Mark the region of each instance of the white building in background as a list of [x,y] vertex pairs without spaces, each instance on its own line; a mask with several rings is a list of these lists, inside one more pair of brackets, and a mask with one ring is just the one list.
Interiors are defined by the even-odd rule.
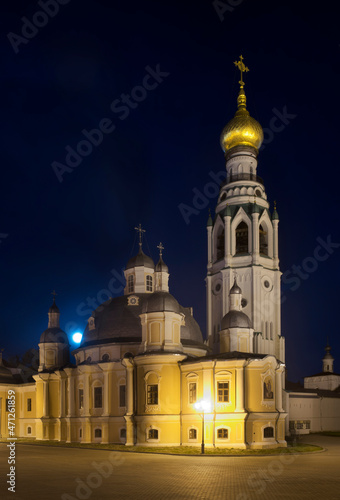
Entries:
[[286,409],[289,414],[289,419],[286,420],[286,435],[294,433],[299,434],[313,432],[340,430],[340,374],[334,373],[333,368],[334,359],[330,352],[330,347],[327,341],[326,353],[322,360],[323,364],[323,368],[322,372],[304,378],[304,386],[297,384],[286,382]]

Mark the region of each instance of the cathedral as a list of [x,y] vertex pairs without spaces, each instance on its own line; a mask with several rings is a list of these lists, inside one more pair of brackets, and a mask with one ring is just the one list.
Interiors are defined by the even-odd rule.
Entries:
[[163,259],[163,245],[159,245],[159,259],[156,264],[143,250],[143,228],[138,225],[139,251],[126,264],[125,273],[126,285],[122,296],[111,298],[99,306],[90,316],[79,347],[73,351],[75,365],[70,362],[70,346],[67,336],[60,326],[60,312],[54,300],[48,312],[48,327],[41,335],[39,345],[39,368],[32,382],[23,383],[15,370],[6,367],[0,358],[0,430],[2,438],[8,436],[6,415],[10,410],[9,391],[15,391],[16,403],[15,433],[19,437],[85,443],[120,443],[129,446],[200,446],[203,441],[207,447],[224,447],[250,449],[286,447],[288,395],[285,391],[285,340],[280,331],[280,276],[278,245],[279,216],[275,206],[271,211],[262,179],[257,174],[259,149],[263,140],[263,132],[260,124],[247,111],[243,77],[246,68],[242,56],[235,64],[241,72],[236,114],[225,126],[221,135],[221,146],[224,152],[227,176],[221,185],[214,217],[209,216],[207,223],[207,268],[206,283],[207,337],[205,341],[191,308],[182,306],[170,292],[168,267]]

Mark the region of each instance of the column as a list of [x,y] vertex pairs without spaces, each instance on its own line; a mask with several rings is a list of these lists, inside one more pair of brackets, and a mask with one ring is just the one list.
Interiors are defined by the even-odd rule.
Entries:
[[85,416],[89,416],[90,414],[90,397],[89,378],[89,373],[84,373],[83,378],[84,402],[83,401],[84,410],[83,415]]
[[252,223],[253,241],[252,255],[253,257],[253,264],[259,264],[259,222],[258,224],[259,218],[259,213],[255,211],[252,215],[253,225]]
[[281,368],[277,370],[276,370],[275,374],[276,382],[276,397],[275,395],[276,403],[276,407],[277,411],[282,412],[284,411],[282,405],[282,368]]
[[242,367],[240,368],[236,368],[236,406],[235,411],[238,412],[243,412],[245,411],[244,404],[244,368]]
[[207,231],[208,249],[208,268],[211,267],[212,263],[212,226],[207,226]]
[[133,366],[131,365],[127,365],[126,368],[126,376],[127,374],[126,383],[126,406],[127,410],[126,411],[127,415],[132,415],[133,413]]
[[124,416],[126,423],[126,445],[130,446],[134,445],[134,435],[133,406],[134,396],[133,373],[133,360],[124,358],[122,362],[126,369],[126,415]]
[[103,416],[108,416],[109,414],[109,373],[110,372],[106,371],[104,373],[104,388],[103,386],[104,394],[104,399]]
[[75,409],[74,406],[75,395],[74,392],[74,378],[70,372],[68,379],[68,416],[70,417],[74,416]]
[[231,261],[231,216],[227,214],[224,218],[225,226],[225,266],[229,268]]
[[60,375],[59,384],[59,416],[60,418],[65,416],[65,381],[63,377],[61,376]]
[[49,390],[48,383],[48,378],[47,380],[43,380],[43,417],[48,417],[49,409],[48,401],[49,393],[48,388]]

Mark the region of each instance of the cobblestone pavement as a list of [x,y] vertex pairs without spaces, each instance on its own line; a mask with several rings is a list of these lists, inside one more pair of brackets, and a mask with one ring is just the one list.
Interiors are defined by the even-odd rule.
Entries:
[[299,456],[287,455],[271,457],[229,457],[195,456],[187,457],[113,452],[101,450],[85,450],[65,448],[41,447],[33,445],[16,445],[17,459],[17,485],[15,494],[7,492],[6,477],[10,467],[7,463],[8,451],[5,444],[0,444],[0,471],[1,475],[0,492],[0,499],[31,500],[72,500],[145,499],[150,500],[177,499],[251,500],[284,499],[317,499],[340,500],[340,439],[321,436],[308,436],[303,438],[305,442],[322,445],[327,448],[326,452]]

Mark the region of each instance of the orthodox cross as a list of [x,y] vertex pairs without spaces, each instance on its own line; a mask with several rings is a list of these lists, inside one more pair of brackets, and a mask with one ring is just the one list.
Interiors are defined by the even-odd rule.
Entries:
[[244,84],[243,77],[243,73],[249,71],[249,68],[245,66],[245,65],[243,62],[243,56],[241,55],[239,61],[235,61],[234,63],[235,67],[236,65],[240,71],[241,75],[241,79],[239,82],[242,87]]
[[163,247],[162,243],[161,241],[157,247],[159,250],[160,257],[162,257],[162,252],[164,249],[164,245]]
[[52,293],[51,291],[51,295],[53,295],[53,300],[55,303],[55,298],[57,294],[55,290],[54,289]]
[[139,226],[134,228],[139,234],[139,246],[141,249],[142,245],[142,234],[146,232],[146,230],[142,229],[142,227],[140,223]]

